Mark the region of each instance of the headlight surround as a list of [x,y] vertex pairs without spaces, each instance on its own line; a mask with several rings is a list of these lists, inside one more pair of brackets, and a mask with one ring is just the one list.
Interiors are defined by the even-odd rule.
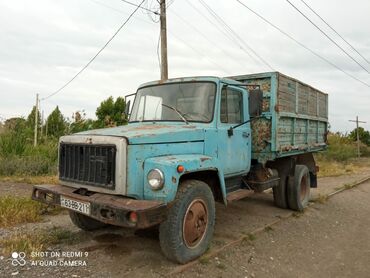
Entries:
[[159,190],[163,188],[164,182],[164,176],[162,171],[158,169],[153,169],[149,171],[147,177],[148,182],[152,190]]

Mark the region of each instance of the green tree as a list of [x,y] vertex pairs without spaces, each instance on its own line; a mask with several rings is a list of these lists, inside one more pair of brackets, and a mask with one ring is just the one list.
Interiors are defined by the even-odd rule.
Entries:
[[31,137],[31,133],[32,135],[31,129],[26,127],[26,120],[22,118],[10,118],[5,121],[3,133],[0,136],[0,156],[5,157],[13,155],[21,155],[25,152],[27,141],[32,143]]
[[[32,110],[28,116],[26,122],[27,127],[32,128],[34,128],[35,124],[35,116],[36,108],[34,105]],[[39,109],[38,112],[38,126],[41,126],[41,115]]]
[[[359,138],[361,142],[369,146],[370,146],[370,132],[365,130],[363,127],[359,127]],[[349,138],[353,140],[353,141],[357,141],[357,128],[356,128],[349,134]]]
[[85,112],[83,110],[81,111],[76,111],[73,115],[72,117],[73,121],[70,125],[69,128],[69,133],[75,133],[87,130],[93,129],[94,127],[94,121],[91,119],[87,119],[85,118],[86,116]]
[[94,127],[109,127],[118,126],[122,125],[127,124],[127,119],[125,113],[125,108],[126,104],[124,98],[118,97],[115,102],[112,96],[102,102],[96,111],[97,120]]
[[[33,108],[29,115],[28,115],[23,132],[22,132],[27,138],[30,141],[34,139],[34,135],[35,119],[35,114],[36,108],[34,105]],[[38,126],[40,129],[41,125],[41,118],[40,111],[38,111]],[[40,137],[40,132],[38,132],[38,137]]]
[[66,129],[67,125],[66,126],[66,121],[60,110],[58,106],[56,106],[56,107],[48,117],[47,120],[48,137],[50,134],[50,136],[58,138],[66,133]]

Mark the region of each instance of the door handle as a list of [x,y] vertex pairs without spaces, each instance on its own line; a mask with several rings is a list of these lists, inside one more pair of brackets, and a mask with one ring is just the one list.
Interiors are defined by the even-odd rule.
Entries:
[[248,133],[250,132],[243,132],[242,135],[244,138],[248,138],[250,134]]

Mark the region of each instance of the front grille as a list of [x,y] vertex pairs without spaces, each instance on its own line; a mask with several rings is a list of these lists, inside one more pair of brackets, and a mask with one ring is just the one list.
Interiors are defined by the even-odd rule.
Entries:
[[59,175],[60,180],[102,187],[109,189],[115,189],[115,177],[116,155],[116,145],[98,145],[76,144],[60,143],[59,166]]

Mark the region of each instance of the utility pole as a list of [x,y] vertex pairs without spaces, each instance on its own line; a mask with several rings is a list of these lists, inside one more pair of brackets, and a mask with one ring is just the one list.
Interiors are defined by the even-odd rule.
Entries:
[[40,135],[41,140],[43,137],[43,131],[44,117],[44,111],[42,110],[41,116],[42,114],[41,119]]
[[167,49],[167,38],[166,9],[166,1],[164,0],[160,0],[160,22],[161,52],[161,80],[167,80],[168,78],[168,68]]
[[358,158],[360,158],[360,145],[359,130],[359,123],[367,123],[363,121],[359,121],[358,116],[356,116],[356,120],[348,120],[351,122],[356,122],[356,128],[357,144],[357,148]]
[[36,100],[35,113],[35,120],[34,137],[34,145],[36,148],[37,144],[37,138],[38,134],[37,136],[38,128],[38,111],[39,99],[39,95],[37,92],[36,96]]
[[46,119],[45,125],[46,125],[45,129],[46,129],[45,133],[46,135],[45,136],[47,140],[48,134],[48,120]]

